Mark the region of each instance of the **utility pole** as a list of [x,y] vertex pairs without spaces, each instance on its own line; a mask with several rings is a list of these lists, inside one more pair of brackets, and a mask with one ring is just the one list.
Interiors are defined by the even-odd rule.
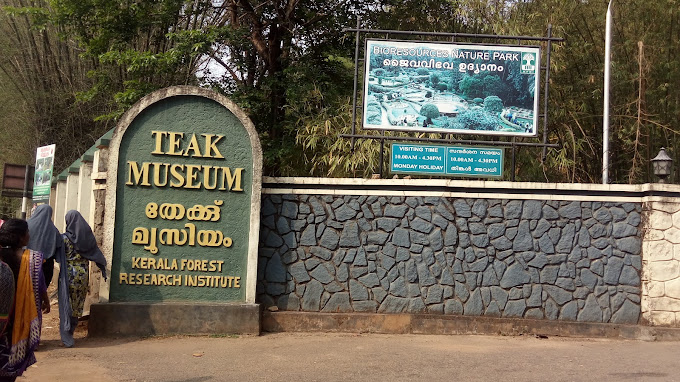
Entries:
[[610,67],[611,45],[611,0],[610,0],[608,5],[606,17],[605,57],[604,76],[604,96],[603,129],[603,155],[602,178],[602,184],[609,184],[609,107],[610,101],[609,97],[610,89]]

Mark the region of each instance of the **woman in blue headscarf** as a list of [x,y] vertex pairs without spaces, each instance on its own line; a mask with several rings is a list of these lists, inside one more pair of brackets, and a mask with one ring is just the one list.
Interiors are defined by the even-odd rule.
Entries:
[[89,267],[89,261],[95,262],[102,272],[104,279],[106,279],[106,260],[98,247],[93,233],[89,225],[78,211],[70,210],[65,214],[66,228],[63,237],[64,251],[58,253],[57,261],[60,265],[59,285],[58,291],[60,319],[60,332],[63,345],[71,348],[74,344],[73,334],[77,325],[78,319],[82,315],[84,304],[88,289]]
[[55,226],[52,221],[52,216],[53,210],[48,204],[38,205],[27,222],[30,234],[30,239],[27,248],[42,253],[44,262],[42,267],[46,285],[49,286],[53,277],[54,262],[57,252],[62,249],[62,242],[61,235]]

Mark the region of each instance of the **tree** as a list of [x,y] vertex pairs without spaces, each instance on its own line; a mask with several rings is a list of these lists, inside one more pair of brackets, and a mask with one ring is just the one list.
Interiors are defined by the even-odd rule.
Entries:
[[427,103],[422,106],[419,113],[428,119],[426,120],[427,124],[432,124],[432,119],[440,117],[440,112],[437,106],[433,104],[429,103]]
[[476,98],[483,96],[483,92],[484,86],[482,81],[479,77],[471,76],[466,74],[460,81],[459,86],[460,90],[465,97],[469,99]]
[[439,84],[440,79],[438,74],[437,73],[434,73],[430,74],[430,81],[434,88],[436,89],[438,84]]
[[499,97],[495,96],[488,96],[483,100],[485,110],[490,113],[498,113],[502,111],[503,109],[503,103],[502,101]]
[[[290,169],[280,168],[283,163],[295,162],[300,156],[299,147],[295,145],[296,123],[303,116],[290,114],[290,105],[318,85],[333,82],[327,75],[334,72],[337,53],[346,51],[350,43],[343,39],[342,27],[350,25],[375,6],[373,0],[314,1],[310,0],[230,0],[219,2],[204,0],[163,0],[136,3],[132,6],[122,6],[116,0],[54,0],[57,13],[56,21],[80,40],[90,58],[107,65],[100,73],[103,83],[120,84],[112,96],[121,112],[149,91],[172,84],[201,83],[201,77],[206,79],[204,83],[228,94],[249,113],[261,135],[265,159],[265,174],[276,175],[299,168],[295,163]],[[334,88],[325,89],[329,98],[352,91],[350,83],[336,83]],[[225,73],[219,78],[204,75],[217,69]],[[124,73],[123,78],[116,78],[118,73]]]
[[32,1],[30,8],[24,0],[0,0],[0,47],[3,53],[0,57],[0,97],[9,100],[2,103],[0,138],[3,148],[0,152],[0,164],[10,159],[14,163],[31,163],[36,147],[53,143],[57,145],[55,160],[55,170],[59,171],[85,152],[94,142],[110,128],[109,123],[93,121],[97,116],[108,112],[105,101],[100,97],[92,96],[87,103],[79,102],[78,95],[90,89],[96,81],[87,75],[97,68],[95,64],[79,57],[81,52],[73,41],[64,40],[60,38],[66,31],[48,21],[53,15],[47,1]]

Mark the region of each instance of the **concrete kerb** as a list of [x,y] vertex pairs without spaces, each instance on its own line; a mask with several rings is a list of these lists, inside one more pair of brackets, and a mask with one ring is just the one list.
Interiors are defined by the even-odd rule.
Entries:
[[97,318],[90,320],[88,326],[88,336],[95,337],[172,335],[178,334],[199,335],[231,334],[250,335],[260,335],[260,305],[244,303],[198,303],[194,302],[140,303],[115,303],[95,304],[91,306],[91,315]]
[[279,312],[264,311],[262,317],[262,332],[332,332],[355,333],[400,334],[450,335],[490,335],[513,336],[530,335],[542,337],[595,338],[628,339],[650,341],[680,341],[680,328],[651,327],[638,325],[623,325],[607,323],[593,323],[577,322],[467,316],[452,316],[425,314],[396,314],[350,313]]

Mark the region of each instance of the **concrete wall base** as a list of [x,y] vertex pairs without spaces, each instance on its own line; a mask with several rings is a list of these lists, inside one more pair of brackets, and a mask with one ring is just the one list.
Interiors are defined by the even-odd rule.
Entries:
[[89,331],[88,335],[94,337],[121,336],[142,336],[184,334],[234,334],[259,335],[261,324],[260,304],[181,303],[102,303],[92,305],[90,309]]
[[609,338],[648,340],[680,340],[680,329],[629,325],[524,319],[416,314],[385,314],[292,312],[270,312],[264,311],[262,321],[262,330],[266,332],[336,332],[402,334],[450,334],[467,335],[471,334],[488,335],[527,335],[565,337]]

